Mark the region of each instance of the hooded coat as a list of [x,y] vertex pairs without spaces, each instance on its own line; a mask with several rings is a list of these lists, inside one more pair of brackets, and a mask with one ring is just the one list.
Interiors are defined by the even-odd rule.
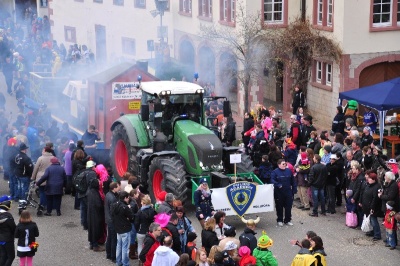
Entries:
[[97,178],[91,182],[88,190],[87,199],[87,209],[88,231],[88,242],[92,243],[96,242],[103,237],[104,233],[105,218],[104,213],[104,204],[100,196],[99,189],[99,182]]
[[257,238],[255,237],[256,233],[251,229],[247,227],[243,230],[245,231],[240,235],[239,239],[240,243],[240,246],[247,246],[250,250],[252,254],[254,250],[257,246]]
[[179,257],[177,253],[173,251],[170,247],[164,246],[160,246],[155,250],[153,260],[151,265],[158,266],[166,266],[175,265],[179,262]]
[[253,250],[253,255],[256,259],[256,266],[278,266],[278,264],[277,260],[273,255],[271,251],[266,248],[261,248],[257,247],[257,248]]
[[66,176],[64,168],[61,166],[59,162],[51,164],[47,169],[46,169],[44,174],[36,184],[39,186],[45,182],[47,180],[45,190],[46,195],[62,195],[63,193],[63,188],[65,187],[66,183]]

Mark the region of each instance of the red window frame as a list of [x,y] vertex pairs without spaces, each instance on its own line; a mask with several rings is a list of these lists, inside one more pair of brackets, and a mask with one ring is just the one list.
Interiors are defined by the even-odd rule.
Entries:
[[400,30],[400,19],[398,22],[398,16],[400,16],[400,1],[398,0],[391,0],[391,9],[390,13],[391,19],[390,23],[384,24],[375,24],[375,26],[373,21],[374,9],[374,0],[370,0],[370,22],[369,29],[370,27],[370,32],[383,31],[387,31]]
[[[234,27],[235,27],[236,20],[236,12],[237,0],[221,0],[219,1],[220,7],[220,18],[219,23],[223,25]],[[232,16],[233,15],[235,16],[233,19]],[[233,5],[233,9],[232,7]]]
[[[313,0],[313,23],[312,27],[316,29],[328,31],[333,31],[334,29],[334,1],[336,0]],[[322,4],[321,10],[322,14],[322,18],[320,23],[319,19],[320,3]],[[331,3],[331,20],[330,24],[328,21],[329,15],[329,9]]]

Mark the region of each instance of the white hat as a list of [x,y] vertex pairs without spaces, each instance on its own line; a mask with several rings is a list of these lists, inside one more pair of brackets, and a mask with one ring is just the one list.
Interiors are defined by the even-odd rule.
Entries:
[[228,241],[225,245],[224,251],[225,250],[233,250],[237,248],[237,245],[232,241]]
[[336,160],[339,158],[335,155],[337,154],[331,154],[330,157],[330,159],[334,159]]

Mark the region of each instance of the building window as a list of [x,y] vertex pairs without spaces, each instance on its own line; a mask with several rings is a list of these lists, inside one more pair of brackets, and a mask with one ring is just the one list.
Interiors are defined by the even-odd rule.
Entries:
[[199,0],[199,16],[202,17],[208,18],[212,18],[212,0]]
[[124,54],[133,55],[133,56],[136,55],[136,44],[135,39],[130,38],[122,37],[122,51]]
[[326,85],[331,85],[332,81],[332,64],[328,64],[328,63],[324,66],[326,66]]
[[48,7],[48,0],[40,0],[40,7],[44,7],[42,8]]
[[333,31],[333,26],[334,4],[334,0],[314,0],[313,13],[313,24],[314,28],[322,29],[324,30]]
[[192,10],[192,0],[180,0],[179,5],[179,10],[182,15],[182,13],[185,14],[190,14],[191,16]]
[[113,4],[115,5],[122,6],[124,5],[124,0],[113,0]]
[[236,10],[236,0],[220,0],[220,11],[221,9],[220,17],[220,21],[230,23],[235,22]]
[[321,83],[322,81],[322,62],[318,61],[316,63],[316,82]]
[[146,0],[135,0],[134,2],[134,6],[137,8],[146,8]]
[[316,60],[315,59],[313,66],[314,71],[313,72],[313,85],[317,87],[320,87],[326,89],[331,89],[333,76],[332,74],[333,70],[333,66],[331,62],[327,62]]
[[64,31],[65,41],[68,42],[76,43],[76,28],[74,27],[64,26]]
[[400,0],[371,0],[371,16],[370,31],[375,31],[396,30],[400,29]]
[[263,21],[266,26],[271,25],[275,27],[282,27],[287,26],[288,2],[287,0],[263,0],[262,3],[262,7]]
[[103,0],[93,0],[93,2],[98,3],[103,3]]

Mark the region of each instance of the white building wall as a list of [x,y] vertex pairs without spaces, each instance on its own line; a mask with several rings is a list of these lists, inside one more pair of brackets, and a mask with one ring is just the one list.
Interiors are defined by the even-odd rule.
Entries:
[[[155,10],[155,6],[154,1],[146,1],[146,9],[134,8],[134,1],[124,0],[124,6],[113,5],[113,1],[106,0],[102,4],[91,1],[78,2],[72,1],[53,1],[50,6],[53,10],[53,14],[51,18],[54,22],[54,26],[52,27],[53,39],[58,41],[58,43],[64,43],[67,47],[74,43],[65,41],[64,30],[64,26],[76,27],[76,42],[79,44],[85,44],[96,54],[96,46],[95,25],[102,25],[106,27],[107,58],[113,60],[117,57],[123,57],[131,59],[136,59],[150,58],[151,54],[147,50],[147,40],[153,40],[158,43],[157,32],[157,27],[160,23],[160,16],[154,17],[150,14],[150,10]],[[122,53],[121,37],[132,38],[136,40],[136,55],[129,55]],[[170,24],[171,18],[171,12],[167,11],[163,17],[163,26],[168,25],[169,40],[173,39],[173,28]]]

